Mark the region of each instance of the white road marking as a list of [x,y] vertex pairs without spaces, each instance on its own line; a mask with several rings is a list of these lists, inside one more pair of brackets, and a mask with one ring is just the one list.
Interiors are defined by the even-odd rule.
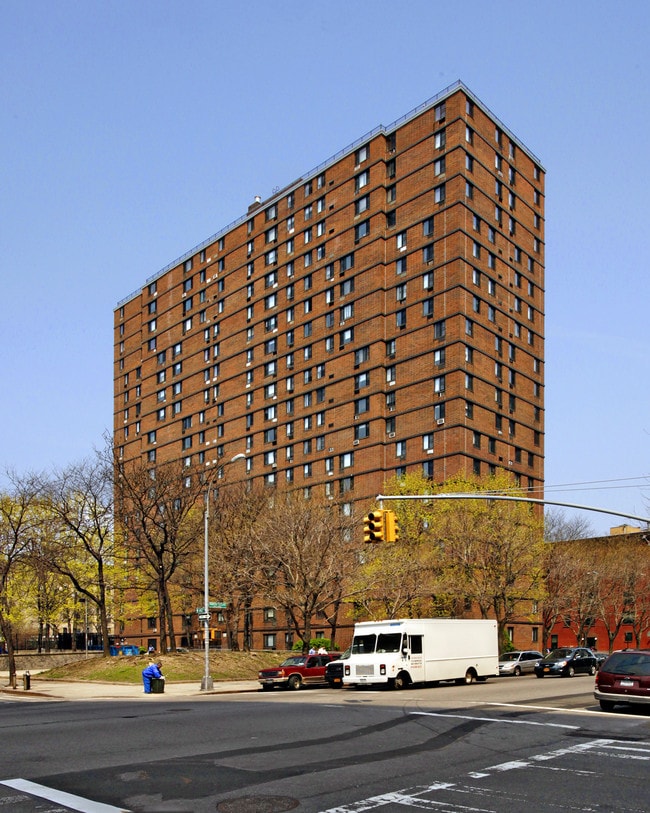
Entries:
[[500,724],[525,725],[557,728],[577,730],[579,726],[552,723],[523,720],[515,720],[478,717],[470,715],[448,714],[444,713],[426,712],[415,711],[409,713],[413,715],[452,718],[485,722]]
[[[486,767],[481,771],[468,772],[467,777],[475,780],[489,777],[499,773],[529,768],[567,772],[589,776],[597,771],[577,770],[570,766],[554,766],[546,763],[572,755],[590,753],[590,755],[621,759],[650,761],[650,747],[632,746],[620,741],[605,739],[598,739],[590,742],[559,748],[549,752],[535,754],[526,759],[512,760]],[[437,791],[453,791],[459,793],[466,793],[469,787],[458,782],[451,783],[440,781],[425,787],[418,786],[376,796],[338,807],[328,809],[321,813],[366,813],[377,810],[385,805],[394,804],[410,808],[433,810],[452,810],[450,803],[422,797]],[[459,813],[487,813],[486,809],[460,805],[454,801],[453,810]],[[420,712],[410,712],[413,714],[483,720],[466,715],[437,714]],[[489,722],[515,723],[524,723],[527,721],[509,721],[488,719]],[[574,726],[558,726],[554,724],[528,723],[533,724],[574,729]],[[473,787],[472,791],[480,795],[482,791],[479,787]]]
[[51,788],[20,778],[0,781],[0,784],[58,804],[64,805],[80,813],[131,813],[125,808],[118,808],[107,804],[96,802],[71,794]]

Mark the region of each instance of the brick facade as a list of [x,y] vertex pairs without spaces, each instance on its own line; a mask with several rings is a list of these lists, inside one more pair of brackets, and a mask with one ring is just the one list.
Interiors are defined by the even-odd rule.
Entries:
[[153,277],[115,309],[114,439],[124,461],[186,458],[209,467],[245,452],[248,460],[231,468],[228,478],[260,478],[347,495],[360,518],[394,473],[419,470],[439,482],[458,472],[487,474],[501,467],[514,472],[522,486],[543,497],[544,400],[544,172],[537,158],[460,82],[388,127],[379,127],[269,199],[253,203],[246,214]]

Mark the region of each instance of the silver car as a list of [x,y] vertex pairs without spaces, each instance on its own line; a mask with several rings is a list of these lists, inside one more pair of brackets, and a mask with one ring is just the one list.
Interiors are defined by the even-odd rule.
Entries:
[[506,676],[511,675],[520,676],[521,674],[532,673],[536,662],[540,660],[543,656],[541,652],[530,650],[508,652],[500,655],[498,667],[499,671],[499,675]]

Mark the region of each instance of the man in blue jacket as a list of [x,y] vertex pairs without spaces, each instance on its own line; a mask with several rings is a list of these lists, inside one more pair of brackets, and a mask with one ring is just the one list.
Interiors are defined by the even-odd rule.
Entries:
[[152,693],[152,679],[157,678],[164,678],[161,671],[162,663],[159,661],[149,665],[142,671],[142,675],[145,693]]

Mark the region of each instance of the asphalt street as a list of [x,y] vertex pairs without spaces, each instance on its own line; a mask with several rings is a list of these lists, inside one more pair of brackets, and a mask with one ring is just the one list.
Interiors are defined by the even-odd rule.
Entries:
[[592,697],[593,678],[546,679],[524,678],[493,679],[484,684],[390,691],[309,689],[298,692],[259,692],[253,682],[206,695],[194,684],[169,685],[165,695],[119,694],[122,688],[93,685],[74,697],[77,685],[34,681],[34,691],[0,694],[0,724],[5,747],[0,754],[0,778],[13,784],[0,784],[0,805],[24,813],[39,811],[106,813],[128,810],[137,813],[281,813],[287,809],[313,813],[397,813],[425,809],[461,813],[507,813],[519,810],[636,813],[648,811],[647,775],[650,759],[650,712],[602,714]]

